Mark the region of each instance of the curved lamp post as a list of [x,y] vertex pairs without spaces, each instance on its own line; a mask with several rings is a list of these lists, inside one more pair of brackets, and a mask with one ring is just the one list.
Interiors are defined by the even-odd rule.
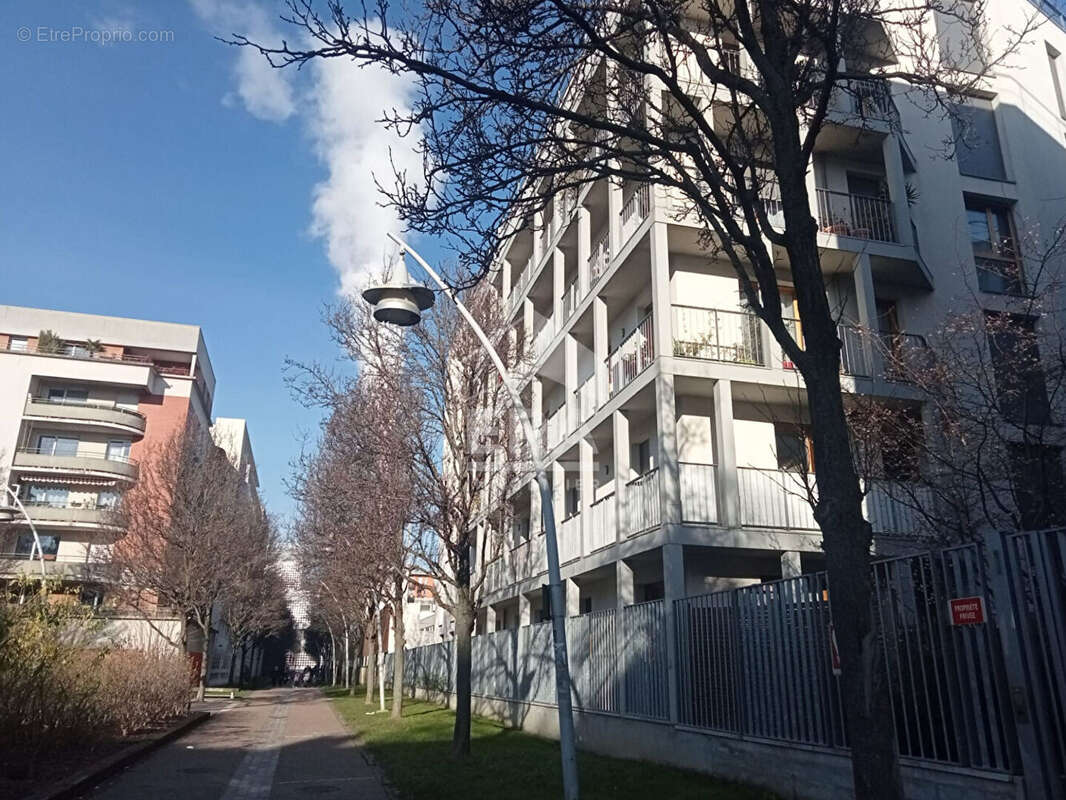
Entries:
[[516,386],[488,337],[452,288],[448,286],[420,255],[395,236],[387,236],[400,247],[399,271],[388,284],[367,289],[363,293],[363,299],[373,306],[375,320],[401,326],[413,326],[421,320],[421,314],[431,308],[434,302],[433,292],[426,287],[412,282],[408,276],[404,255],[408,252],[456,306],[488,353],[506,388],[528,443],[536,480],[540,491],[548,570],[559,730],[560,738],[564,800],[578,800],[579,790],[565,626],[565,609],[552,496],[547,474],[545,456]]
[[[42,579],[47,578],[46,564],[40,537],[32,520],[21,501],[17,493],[11,486],[4,484],[5,493],[13,500],[15,508],[7,507],[0,508],[0,522],[13,522],[16,518],[14,511],[18,510],[26,520],[34,539],[34,549],[39,557]],[[31,560],[34,555],[31,551]]]

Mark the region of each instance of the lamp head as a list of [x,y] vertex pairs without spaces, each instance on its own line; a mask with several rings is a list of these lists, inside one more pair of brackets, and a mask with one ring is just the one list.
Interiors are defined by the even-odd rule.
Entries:
[[373,315],[377,321],[406,327],[415,325],[420,321],[422,313],[433,306],[435,299],[433,292],[425,286],[411,282],[405,264],[405,251],[401,250],[399,256],[399,265],[396,275],[385,284],[366,289],[362,294],[363,299],[374,307]]

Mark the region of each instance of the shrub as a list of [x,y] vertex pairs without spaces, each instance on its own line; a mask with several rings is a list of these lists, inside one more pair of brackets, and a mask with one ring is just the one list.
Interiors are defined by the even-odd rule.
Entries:
[[100,666],[97,699],[105,724],[124,736],[166,719],[181,715],[186,710],[189,700],[189,679],[187,662],[179,653],[172,651],[117,650],[107,653]]

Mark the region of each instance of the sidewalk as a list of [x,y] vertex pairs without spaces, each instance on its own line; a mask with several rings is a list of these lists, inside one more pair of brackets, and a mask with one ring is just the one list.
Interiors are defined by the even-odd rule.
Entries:
[[200,728],[168,745],[85,796],[94,800],[288,800],[313,796],[350,798],[354,800],[385,800],[386,796],[378,770],[370,766],[344,726],[340,723],[328,702],[316,689],[276,689],[254,693],[251,698],[220,711]]

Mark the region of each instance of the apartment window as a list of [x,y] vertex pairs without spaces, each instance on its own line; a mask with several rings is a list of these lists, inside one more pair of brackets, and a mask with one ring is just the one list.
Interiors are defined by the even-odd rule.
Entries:
[[638,474],[643,475],[650,471],[651,467],[651,461],[650,440],[646,439],[637,444],[637,463],[636,465]]
[[794,472],[813,472],[813,454],[810,441],[801,427],[797,425],[788,423],[775,423],[775,446],[777,457],[778,469]]
[[96,500],[96,506],[101,509],[115,509],[118,505],[120,497],[117,492],[107,490],[103,490],[98,493]]
[[1060,53],[1048,43],[1045,43],[1048,60],[1056,102],[1061,117],[1066,119],[1066,102],[1063,95],[1062,82]]
[[566,488],[564,497],[565,513],[566,518],[579,514],[579,487],[574,484]]
[[526,517],[514,519],[513,526],[513,534],[514,542],[516,546],[526,541],[530,538],[530,519]]
[[951,115],[956,158],[960,174],[973,177],[1001,181],[1007,178],[996,123],[995,113],[991,106],[965,105],[956,105]]
[[[37,558],[36,543],[32,533],[25,533],[18,536],[15,548],[15,555],[19,557],[32,558]],[[55,560],[60,540],[58,536],[46,535],[40,535],[41,551],[45,560]]]
[[58,456],[77,456],[80,442],[77,438],[60,437],[51,435],[42,435],[38,437],[37,450],[39,454]]
[[580,614],[590,614],[592,611],[592,598],[584,598],[580,600]]
[[1062,462],[1062,448],[1032,444],[1015,444],[1010,446],[1010,461],[1015,499],[1023,528],[1029,530],[1060,526],[1064,521],[1062,499],[1066,492]]
[[1050,408],[1045,377],[1038,345],[1034,318],[1016,315],[988,313],[986,317],[987,336],[993,364],[999,408],[1006,419],[1019,424],[1044,424],[1050,421]]
[[69,489],[62,487],[35,485],[30,485],[28,493],[28,501],[33,505],[45,505],[53,507],[67,507],[69,499]]
[[16,352],[28,352],[28,338],[25,337],[9,336],[8,350]]
[[85,403],[88,399],[88,393],[87,389],[53,387],[48,390],[47,399],[52,402],[69,403]]
[[642,585],[642,602],[647,602],[664,599],[665,591],[664,582],[660,581]]
[[123,440],[112,440],[107,443],[106,450],[106,457],[108,460],[121,461],[127,461],[130,456],[131,442]]
[[1017,295],[1024,293],[1024,277],[1016,249],[1016,240],[1011,212],[1008,206],[969,198],[966,203],[967,225],[978,276],[978,285],[981,290],[992,293]]

